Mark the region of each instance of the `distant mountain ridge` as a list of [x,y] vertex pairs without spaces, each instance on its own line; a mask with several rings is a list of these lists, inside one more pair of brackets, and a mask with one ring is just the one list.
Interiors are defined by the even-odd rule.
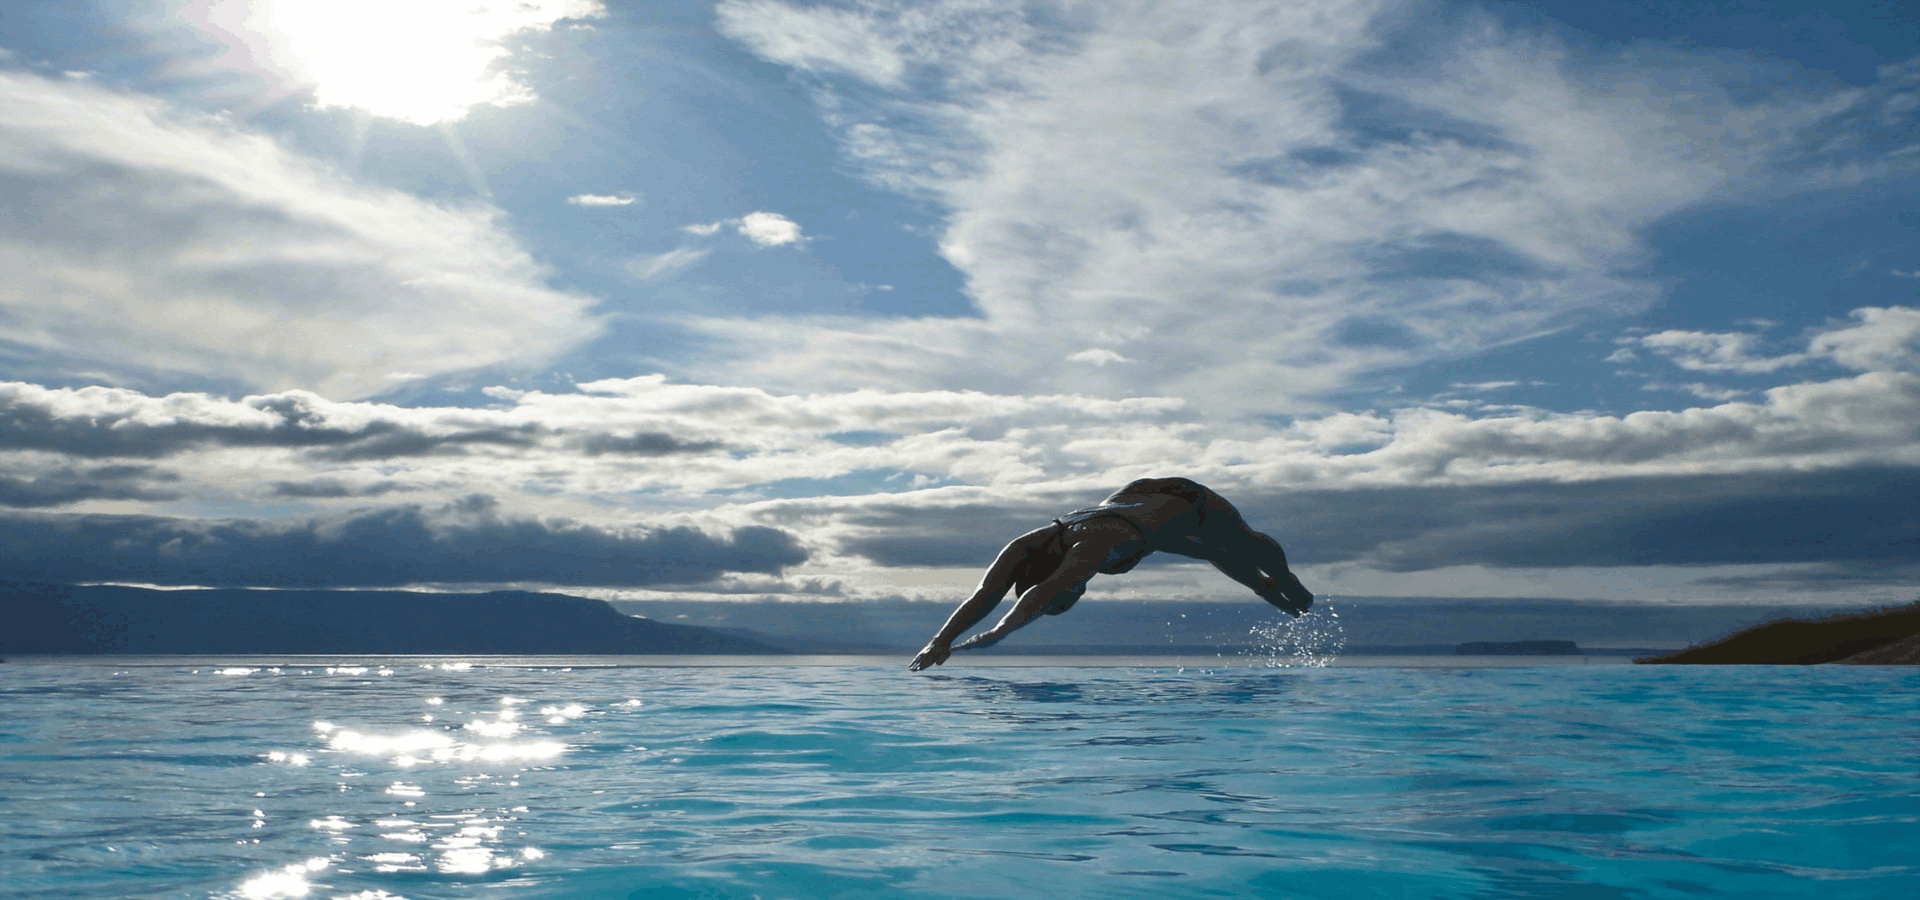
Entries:
[[399,591],[255,590],[241,589],[173,590],[0,581],[0,654],[567,654],[775,654],[785,652],[765,643],[696,626],[663,623],[622,614],[603,601],[556,594],[509,591],[457,594]]

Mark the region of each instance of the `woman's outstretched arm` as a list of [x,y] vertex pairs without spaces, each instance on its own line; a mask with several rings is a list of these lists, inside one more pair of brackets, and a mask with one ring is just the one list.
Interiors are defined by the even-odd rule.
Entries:
[[973,594],[957,608],[910,664],[910,671],[918,671],[945,662],[952,650],[952,641],[986,617],[1002,600],[1014,582],[1014,570],[1026,557],[1029,550],[1039,548],[1056,530],[1050,526],[1024,534],[1006,545],[990,566]]
[[1020,596],[1015,604],[993,628],[977,635],[952,650],[979,649],[993,645],[1014,631],[1037,618],[1062,591],[1084,585],[1096,572],[1112,547],[1132,539],[1134,533],[1130,526],[1109,520],[1115,528],[1108,528],[1105,523],[1076,526],[1080,531],[1080,539],[1069,549],[1065,558],[1053,573]]

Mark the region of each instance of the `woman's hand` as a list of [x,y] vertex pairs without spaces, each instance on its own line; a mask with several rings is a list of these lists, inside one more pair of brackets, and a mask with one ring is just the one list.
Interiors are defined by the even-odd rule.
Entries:
[[910,671],[920,671],[929,667],[943,664],[948,658],[952,650],[947,643],[937,639],[930,642],[922,649],[909,666]]

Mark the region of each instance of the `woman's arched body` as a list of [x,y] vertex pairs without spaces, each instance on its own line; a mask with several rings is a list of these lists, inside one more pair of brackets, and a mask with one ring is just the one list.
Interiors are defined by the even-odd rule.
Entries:
[[[1207,561],[1275,606],[1298,617],[1311,605],[1312,595],[1288,569],[1284,552],[1274,539],[1252,530],[1234,507],[1214,491],[1186,478],[1157,478],[1132,481],[1097,506],[1068,513],[1049,526],[1018,536],[1002,550],[971,597],[961,604],[909,666],[915,671],[943,663],[953,650],[987,647],[1044,613],[1058,615],[1073,606],[1094,574],[1123,574],[1152,552],[1162,551]],[[1017,595],[1015,606],[991,629],[956,646],[952,642],[994,609],[1011,589]]]

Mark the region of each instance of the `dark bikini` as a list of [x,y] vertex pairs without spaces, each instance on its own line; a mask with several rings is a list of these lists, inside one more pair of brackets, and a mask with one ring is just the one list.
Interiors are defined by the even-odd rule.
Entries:
[[1103,574],[1122,574],[1129,571],[1154,550],[1148,543],[1146,528],[1128,511],[1143,504],[1131,503],[1116,503],[1109,501],[1098,506],[1070,512],[1054,520],[1056,527],[1055,537],[1061,538],[1064,544],[1064,532],[1072,526],[1100,518],[1114,518],[1125,522],[1133,528],[1138,537],[1112,549],[1096,571]]
[[[1204,503],[1200,500],[1205,488],[1188,478],[1139,479],[1125,486],[1099,505],[1070,512],[1054,520],[1055,529],[1041,549],[1029,552],[1029,560],[1015,576],[1016,597],[1052,571],[1037,572],[1039,559],[1057,560],[1065,556],[1065,532],[1072,526],[1103,517],[1110,517],[1126,522],[1139,536],[1114,548],[1095,571],[1102,574],[1121,574],[1129,571],[1154,551],[1145,526],[1129,511],[1145,504],[1125,501],[1129,494],[1174,494],[1192,502],[1200,515],[1204,517]],[[1058,615],[1068,610],[1085,593],[1085,582],[1059,593],[1042,612],[1049,615]]]

